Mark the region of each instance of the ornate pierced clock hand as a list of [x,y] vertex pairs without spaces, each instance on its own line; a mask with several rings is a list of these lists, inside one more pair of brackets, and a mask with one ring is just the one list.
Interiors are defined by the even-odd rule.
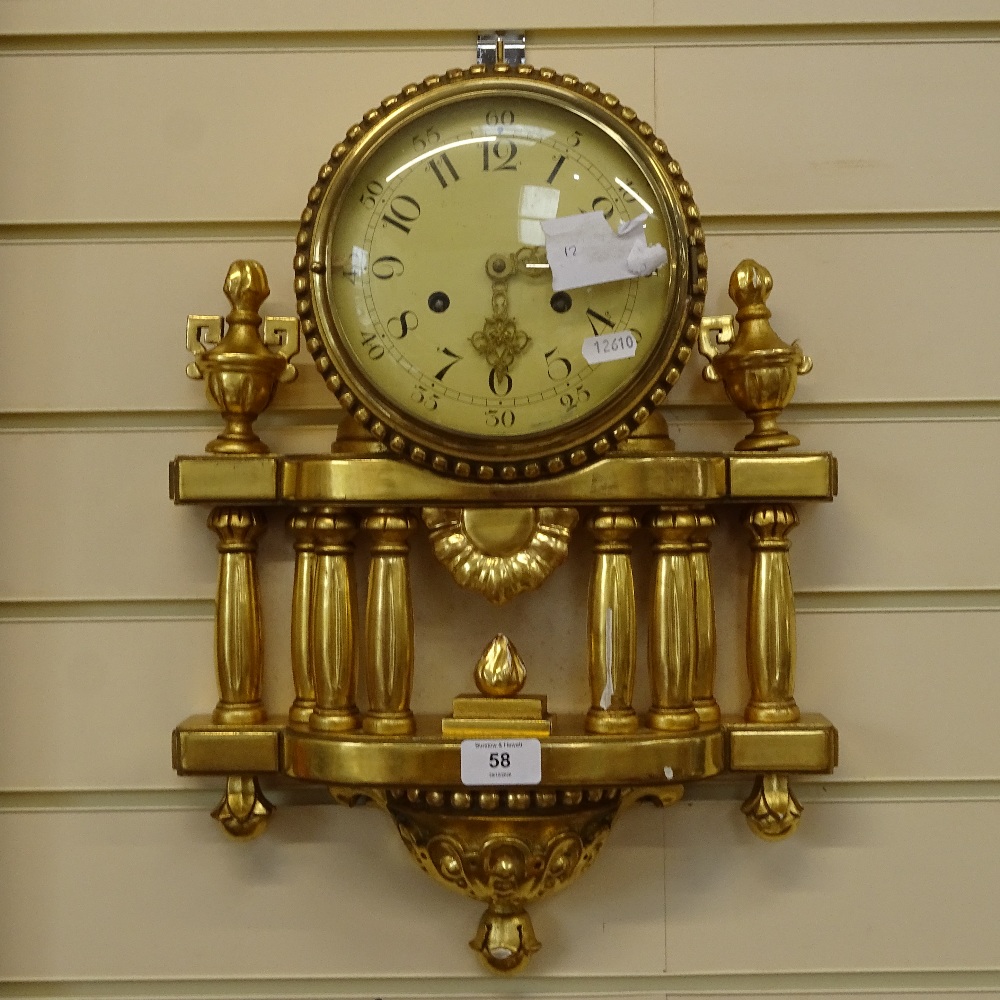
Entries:
[[519,272],[525,266],[523,250],[532,248],[524,248],[513,255],[493,254],[488,258],[485,269],[492,282],[492,315],[485,320],[483,328],[472,335],[470,341],[475,349],[487,360],[494,370],[496,380],[505,378],[511,365],[527,349],[532,339],[519,328],[515,319],[510,316],[506,285],[512,275]]

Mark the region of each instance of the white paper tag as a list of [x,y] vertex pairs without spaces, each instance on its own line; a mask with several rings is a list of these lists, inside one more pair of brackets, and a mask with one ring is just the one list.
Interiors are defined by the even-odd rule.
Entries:
[[468,739],[461,742],[461,779],[463,784],[469,786],[500,785],[538,785],[541,781],[541,745],[537,738],[512,740],[484,740]]
[[648,275],[667,261],[667,253],[661,244],[647,245],[643,224],[649,215],[645,213],[624,223],[615,231],[607,223],[602,213],[597,211],[541,221],[541,227],[544,233],[547,258],[553,277],[553,291],[560,291]]
[[631,331],[626,330],[618,332],[606,333],[586,338],[582,343],[582,352],[585,359],[589,364],[594,365],[605,362],[634,357],[636,352],[637,344],[637,339]]

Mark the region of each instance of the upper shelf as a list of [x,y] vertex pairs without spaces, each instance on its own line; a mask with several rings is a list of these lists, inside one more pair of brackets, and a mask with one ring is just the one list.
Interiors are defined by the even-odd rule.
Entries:
[[830,453],[781,452],[772,454],[714,453],[619,454],[557,477],[518,483],[504,483],[452,480],[390,456],[334,457],[319,455],[293,456],[181,456],[170,465],[170,497],[176,503],[324,503],[404,506],[441,504],[478,505],[523,504],[595,505],[773,500],[832,500],[837,491],[837,462]]

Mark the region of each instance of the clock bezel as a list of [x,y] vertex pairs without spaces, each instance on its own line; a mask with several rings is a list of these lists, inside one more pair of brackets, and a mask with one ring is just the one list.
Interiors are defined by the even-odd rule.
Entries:
[[[391,451],[448,476],[510,482],[558,474],[606,456],[664,403],[696,341],[704,305],[707,259],[700,215],[678,163],[670,157],[665,144],[635,112],[592,84],[551,70],[501,65],[452,70],[410,85],[365,114],[332,151],[308,197],[296,241],[295,288],[303,334],[323,379],[346,411]],[[472,97],[513,94],[564,108],[593,122],[624,148],[653,186],[665,223],[681,248],[673,296],[658,331],[652,355],[620,392],[608,397],[583,419],[532,435],[509,438],[474,436],[416,421],[393,404],[355,364],[350,349],[344,345],[326,289],[326,254],[337,209],[357,174],[371,156],[414,118]]]

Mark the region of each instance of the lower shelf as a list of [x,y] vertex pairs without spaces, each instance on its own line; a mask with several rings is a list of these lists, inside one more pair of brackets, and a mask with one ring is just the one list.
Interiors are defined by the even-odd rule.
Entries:
[[[837,764],[837,729],[822,715],[805,713],[798,722],[769,725],[745,722],[737,717],[725,717],[719,725],[704,726],[689,733],[663,733],[647,729],[629,735],[595,735],[584,732],[583,716],[567,715],[556,718],[552,737],[541,740],[542,786],[650,786],[698,780],[727,771],[745,772],[830,773]],[[173,764],[179,774],[285,774],[301,780],[337,785],[396,787],[461,787],[461,739],[441,735],[439,717],[419,717],[414,736],[376,736],[357,732],[330,734],[290,727],[282,717],[261,724],[236,727],[213,724],[210,715],[195,715],[181,723],[173,733]]]

